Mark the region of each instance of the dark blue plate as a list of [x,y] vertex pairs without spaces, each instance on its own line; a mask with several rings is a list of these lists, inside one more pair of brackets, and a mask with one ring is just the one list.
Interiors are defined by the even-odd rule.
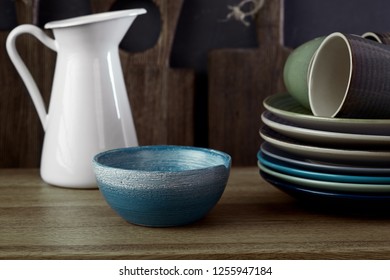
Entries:
[[342,207],[353,205],[363,207],[370,207],[373,205],[381,207],[381,206],[385,206],[390,208],[390,194],[370,194],[339,192],[332,191],[314,190],[301,186],[290,183],[283,180],[275,177],[260,170],[260,175],[268,182],[277,188],[295,198],[301,201],[307,202],[315,204],[319,203],[324,204],[324,203],[332,207],[337,206],[344,206]]

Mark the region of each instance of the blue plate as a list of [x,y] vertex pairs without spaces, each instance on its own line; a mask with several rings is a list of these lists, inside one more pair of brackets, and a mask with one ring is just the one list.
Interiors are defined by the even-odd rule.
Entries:
[[306,187],[290,183],[260,170],[260,174],[266,181],[282,191],[298,200],[314,204],[312,205],[325,204],[333,208],[338,205],[342,206],[344,210],[348,206],[352,205],[362,207],[366,211],[370,209],[369,207],[385,207],[390,208],[390,194],[372,194],[350,193],[322,190],[317,190],[307,189]]
[[328,173],[317,172],[303,169],[296,168],[284,163],[275,161],[266,157],[260,149],[257,155],[257,157],[260,163],[269,168],[278,172],[292,176],[323,181],[332,182],[348,183],[371,184],[390,184],[390,177],[380,176],[367,176],[347,175]]

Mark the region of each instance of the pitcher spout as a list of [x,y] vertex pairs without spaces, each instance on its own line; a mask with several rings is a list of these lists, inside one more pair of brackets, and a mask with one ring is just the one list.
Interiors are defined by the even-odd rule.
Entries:
[[[146,10],[142,8],[138,9],[133,9],[87,15],[68,19],[49,22],[45,25],[45,29],[52,29],[55,37],[64,48],[68,44],[72,45],[73,49],[79,39],[83,44],[88,43],[94,44],[98,43],[103,45],[104,41],[114,45],[118,45],[138,15],[146,14]],[[73,37],[70,41],[68,36]]]
[[47,29],[64,28],[83,25],[90,24],[118,19],[127,17],[134,18],[141,14],[145,14],[146,10],[142,8],[136,9],[120,10],[118,11],[95,14],[76,17],[68,19],[60,20],[56,21],[52,21],[46,24],[45,27]]

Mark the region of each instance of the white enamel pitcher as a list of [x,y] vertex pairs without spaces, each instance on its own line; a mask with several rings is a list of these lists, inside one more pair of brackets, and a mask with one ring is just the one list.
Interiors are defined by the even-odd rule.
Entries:
[[[125,34],[137,16],[147,12],[143,9],[133,9],[89,15],[63,20],[50,22],[45,25],[45,29],[53,29],[54,39],[46,35],[43,30],[33,25],[26,24],[18,26],[10,32],[6,44],[7,52],[25,84],[32,99],[45,131],[40,171],[42,179],[49,184],[63,187],[76,188],[96,188],[96,182],[92,167],[92,159],[94,155],[104,150],[121,147],[138,145],[136,133],[126,90],[119,56],[118,47]],[[24,33],[33,35],[49,48],[57,52],[57,58],[48,113],[46,113],[45,104],[33,78],[18,54],[15,44],[17,37]]]

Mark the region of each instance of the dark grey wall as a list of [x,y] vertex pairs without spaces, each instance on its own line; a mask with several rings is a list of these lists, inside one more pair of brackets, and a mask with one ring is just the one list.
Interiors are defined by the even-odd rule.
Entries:
[[[285,0],[285,45],[294,48],[310,39],[337,31],[357,34],[361,34],[367,31],[390,31],[390,0]],[[233,21],[225,22],[221,21],[229,12],[227,5],[237,4],[241,0],[185,0],[181,17],[179,23],[172,55],[172,65],[177,66],[194,68],[199,72],[205,71],[207,51],[214,48],[244,48],[257,47],[253,24],[248,28],[237,22]]]
[[361,34],[367,31],[390,31],[390,1],[386,0],[285,0],[285,46],[295,47],[312,38],[337,31],[356,34]]
[[226,17],[230,12],[228,5],[236,5],[241,1],[235,0],[185,0],[180,18],[178,24],[171,59],[171,63],[173,67],[189,67],[193,68],[198,72],[205,72],[207,67],[207,54],[209,50],[220,48],[244,48],[257,47],[256,35],[255,33],[254,24],[247,27],[240,23],[232,20],[226,21]]
[[[229,12],[228,5],[236,5],[242,0],[184,0],[183,8],[178,25],[171,58],[172,67],[186,67],[195,69],[199,74],[207,71],[207,54],[209,50],[217,48],[246,48],[257,47],[254,26],[246,27],[237,21],[224,21]],[[390,31],[390,0],[285,0],[285,45],[294,48],[306,41],[318,36],[325,35],[335,31],[359,34],[369,31]],[[149,46],[155,41],[158,30],[159,15],[153,10],[152,0],[117,0],[112,9],[123,9],[144,6],[151,11],[148,16],[137,20],[131,29],[122,47],[131,50],[137,50],[145,46]],[[38,23],[41,27],[48,21],[91,13],[90,0],[40,0],[40,7]],[[16,26],[16,21],[14,8],[16,0],[0,0],[0,30],[9,30]]]

